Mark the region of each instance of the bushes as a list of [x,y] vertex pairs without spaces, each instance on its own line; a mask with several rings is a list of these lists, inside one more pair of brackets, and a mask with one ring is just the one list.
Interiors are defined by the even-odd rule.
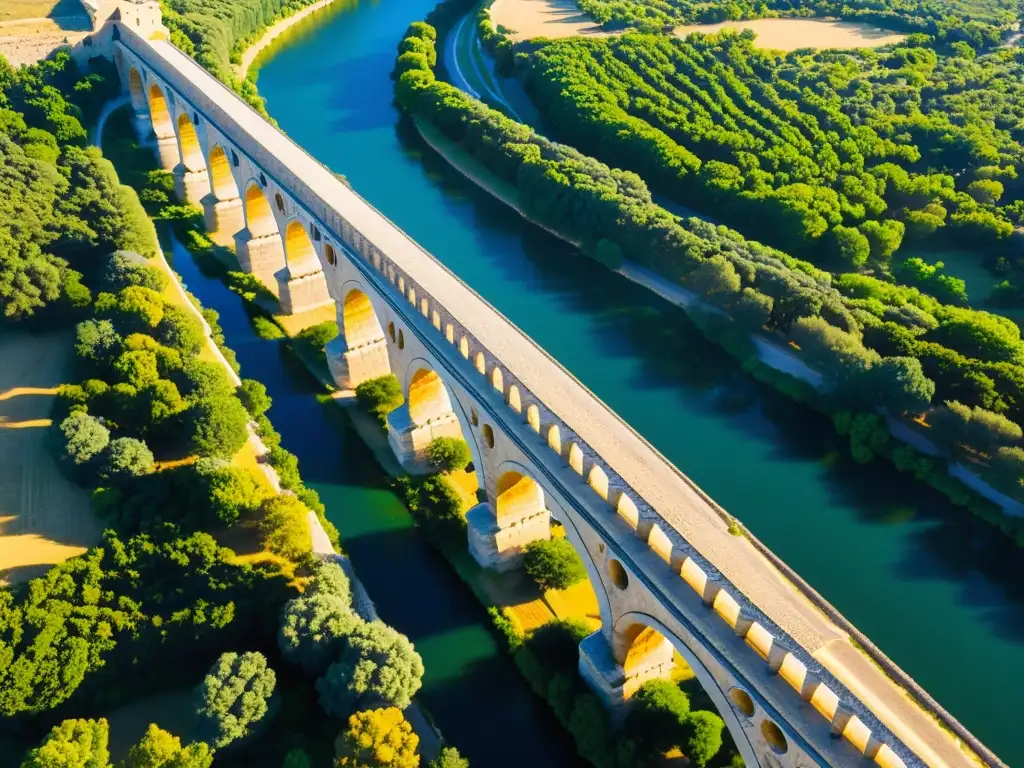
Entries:
[[300,560],[312,550],[311,528],[308,517],[309,511],[295,496],[281,494],[267,499],[261,506],[262,519],[260,523],[260,528],[266,545],[271,552],[294,561]]
[[270,710],[269,703],[276,684],[276,676],[263,655],[255,652],[239,654],[231,652],[221,655],[197,690],[197,731],[215,748],[222,748],[238,740],[251,736]]
[[200,456],[209,456],[229,459],[237,453],[248,440],[248,414],[239,400],[233,396],[228,396],[199,400],[183,414],[189,435],[188,439],[190,450]]
[[355,713],[349,717],[347,728],[338,739],[338,766],[345,768],[418,768],[420,760],[417,751],[419,739],[400,710],[394,707]]
[[587,576],[585,566],[571,543],[565,538],[551,538],[553,539],[530,542],[526,547],[524,563],[526,572],[537,584],[542,589],[564,590],[584,580]]
[[31,750],[22,764],[22,768],[109,768],[109,753],[108,749],[109,731],[106,719],[92,720],[65,720],[52,728],[40,747]]
[[253,419],[257,419],[264,414],[271,407],[272,401],[268,394],[265,386],[260,382],[250,379],[242,379],[238,392],[238,397],[249,414]]
[[355,390],[359,405],[366,410],[380,419],[382,423],[386,425],[386,418],[388,413],[401,406],[404,402],[400,383],[394,374],[387,375],[368,380],[358,385]]
[[129,749],[128,754],[121,768],[210,768],[213,762],[213,754],[206,742],[196,742],[183,747],[179,738],[160,728],[155,724],[150,724],[141,741]]
[[362,627],[363,621],[352,611],[348,602],[336,595],[319,593],[314,593],[291,600],[286,604],[282,617],[278,640],[278,644],[285,659],[300,666],[311,676],[321,676],[339,655],[354,632]]
[[468,444],[460,438],[444,437],[433,438],[425,450],[425,454],[435,472],[446,474],[456,471],[464,470],[472,459]]

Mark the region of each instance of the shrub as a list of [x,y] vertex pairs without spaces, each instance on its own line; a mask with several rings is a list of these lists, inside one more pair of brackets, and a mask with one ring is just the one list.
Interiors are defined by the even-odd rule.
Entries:
[[78,357],[93,364],[99,368],[105,367],[120,351],[122,341],[113,324],[110,320],[87,320],[78,324],[76,331],[76,341],[75,352]]
[[351,587],[349,579],[340,565],[336,562],[324,560],[316,560],[312,568],[313,574],[303,594],[309,596],[316,594],[327,595],[337,598],[346,606],[351,606]]
[[526,572],[537,584],[542,589],[566,589],[583,580],[587,577],[585,566],[570,542],[564,538],[553,538],[548,540],[534,541],[527,545],[524,562]]
[[22,768],[108,768],[109,764],[108,740],[109,736],[108,722],[104,719],[94,720],[66,720],[53,727],[40,746],[31,750],[22,764]]
[[187,355],[198,355],[205,342],[206,336],[202,325],[195,315],[186,309],[175,305],[167,305],[164,310],[163,316],[156,330],[156,335],[162,343]]
[[162,271],[146,264],[144,258],[138,254],[126,251],[117,251],[110,259],[104,272],[102,286],[103,290],[115,293],[130,286],[141,286],[161,293],[166,287],[169,281],[168,276]]
[[355,713],[349,717],[347,728],[337,740],[338,766],[345,768],[416,768],[420,765],[417,750],[419,740],[400,710],[394,707]]
[[243,379],[237,393],[238,397],[250,415],[255,419],[264,414],[271,407],[272,401],[268,394],[265,386],[260,382],[250,379]]
[[208,523],[217,522],[226,525],[230,525],[241,519],[253,518],[263,503],[273,495],[272,491],[266,486],[254,472],[244,468],[231,466],[221,459],[203,458],[196,462],[196,472],[203,480],[208,502],[208,515],[198,516]]
[[278,639],[278,644],[285,659],[300,666],[310,675],[321,675],[346,646],[347,640],[364,625],[362,619],[340,598],[326,594],[312,594],[289,600],[283,611]]
[[465,469],[471,460],[471,454],[468,444],[460,438],[446,437],[438,437],[431,440],[425,450],[425,454],[435,472],[448,473]]
[[160,728],[155,724],[150,724],[145,734],[139,743],[131,747],[126,758],[120,768],[210,768],[213,761],[213,753],[205,742],[195,742],[183,748],[179,738]]
[[329,667],[316,684],[321,705],[328,714],[341,718],[361,706],[383,704],[403,709],[408,706],[414,694],[420,687],[424,670],[422,660],[407,637],[378,620],[364,625],[350,637],[340,659]]
[[248,438],[248,414],[238,398],[230,396],[200,400],[183,414],[189,426],[189,444],[192,451],[199,456],[211,456],[229,459],[242,448]]
[[400,382],[394,374],[386,375],[365,381],[356,387],[357,400],[360,406],[370,413],[376,415],[385,425],[387,415],[393,410],[401,406],[404,402]]
[[470,768],[470,764],[468,760],[462,757],[456,748],[450,747],[445,747],[434,760],[429,763],[429,768]]
[[643,749],[652,753],[663,752],[674,746],[681,745],[686,735],[684,727],[690,712],[690,699],[674,682],[667,680],[653,680],[644,683],[633,697],[633,706],[628,716],[626,726],[631,735],[638,739]]
[[692,712],[686,720],[684,726],[685,735],[681,746],[691,762],[703,768],[717,755],[722,745],[722,732],[725,725],[723,720],[718,715],[704,710]]
[[268,713],[270,700],[275,688],[276,678],[274,671],[268,667],[266,658],[256,651],[241,654],[230,652],[221,655],[198,688],[197,732],[215,748],[222,748],[253,733],[255,728]]
[[155,465],[153,454],[144,442],[135,438],[121,437],[110,441],[106,456],[104,475],[106,479],[116,482],[152,473]]
[[74,467],[84,469],[105,450],[110,440],[109,430],[97,419],[84,413],[79,412],[70,414],[61,424],[60,429],[64,438],[63,459]]
[[271,552],[294,561],[300,560],[312,550],[312,538],[309,520],[309,511],[295,496],[282,494],[266,499],[261,506],[262,518],[260,522],[260,529],[267,547]]

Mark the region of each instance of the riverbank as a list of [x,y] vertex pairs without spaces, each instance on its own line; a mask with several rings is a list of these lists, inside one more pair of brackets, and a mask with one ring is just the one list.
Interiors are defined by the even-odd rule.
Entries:
[[241,56],[241,60],[235,67],[235,74],[240,79],[245,79],[252,64],[258,55],[289,29],[319,11],[332,4],[336,0],[317,0],[319,1],[279,20],[265,30],[261,37],[250,45],[246,47]]

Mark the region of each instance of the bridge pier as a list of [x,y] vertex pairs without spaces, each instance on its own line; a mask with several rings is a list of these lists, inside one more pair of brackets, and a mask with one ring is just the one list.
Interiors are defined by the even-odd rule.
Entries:
[[275,273],[274,277],[277,282],[279,302],[283,313],[289,315],[297,314],[324,306],[334,301],[329,292],[326,277],[321,269],[297,276],[293,276],[291,268],[286,267]]
[[480,566],[502,572],[513,570],[521,565],[526,545],[534,541],[550,539],[550,513],[545,508],[535,509],[531,513],[513,518],[509,516],[497,517],[491,502],[483,502],[472,508],[467,514],[467,526],[468,546],[470,553]]
[[218,200],[214,194],[210,193],[202,198],[201,203],[204,210],[204,220],[207,231],[211,236],[219,236],[230,238],[246,227],[241,199],[237,197],[225,200]]
[[147,109],[136,109],[133,120],[133,125],[137,136],[141,145],[144,145],[148,143],[153,132],[153,127],[151,119]]
[[395,455],[405,470],[413,474],[425,474],[430,472],[431,468],[424,453],[426,448],[433,439],[440,437],[451,437],[461,439],[462,435],[457,416],[451,411],[432,417],[423,424],[418,425],[411,418],[408,402],[388,414],[387,421],[389,443]]
[[156,147],[159,162],[163,170],[174,173],[180,162],[180,157],[177,137],[172,133],[171,135],[162,137],[157,136],[156,143]]
[[285,266],[285,259],[281,236],[277,233],[256,237],[252,235],[249,229],[245,228],[235,234],[234,239],[237,259],[242,271],[254,275],[267,285],[273,285],[275,281],[274,275]]
[[650,680],[669,677],[673,667],[673,649],[671,643],[655,633],[642,654],[637,659],[630,658],[624,665],[616,660],[616,653],[601,630],[584,639],[579,646],[579,671],[581,676],[610,712],[614,722],[620,722],[628,712],[629,700],[642,684]]
[[[336,384],[342,389],[355,389],[360,383],[391,373],[386,340],[383,336],[350,349],[344,334],[340,335],[327,344],[325,348],[329,370]],[[339,323],[339,329],[344,327]]]
[[175,186],[175,191],[180,201],[193,204],[200,204],[205,197],[211,194],[209,176],[205,169],[196,171],[191,171],[182,164],[178,164],[173,171]]

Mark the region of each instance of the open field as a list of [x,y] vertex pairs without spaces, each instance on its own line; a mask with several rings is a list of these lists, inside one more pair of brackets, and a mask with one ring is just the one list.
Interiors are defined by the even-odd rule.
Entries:
[[39,335],[16,332],[0,336],[0,357],[4,362],[0,369],[0,581],[20,582],[39,575],[51,565],[82,553],[100,539],[102,527],[91,511],[88,495],[61,474],[44,444],[51,420],[49,416],[56,389],[62,382],[71,350],[73,331],[68,330]]
[[15,66],[30,64],[45,58],[54,50],[66,44],[74,44],[85,36],[90,28],[91,22],[79,0],[0,0],[0,54]]
[[[723,29],[752,29],[756,34],[759,47],[788,51],[803,48],[845,48],[878,47],[901,41],[905,36],[865,24],[828,19],[804,19],[774,18],[701,25],[688,25],[677,28],[674,34],[684,37],[694,32],[715,33]],[[571,0],[496,0],[491,7],[490,15],[493,23],[516,31],[512,38],[517,41],[537,37],[560,38],[575,36],[605,36],[612,34],[603,30]]]

